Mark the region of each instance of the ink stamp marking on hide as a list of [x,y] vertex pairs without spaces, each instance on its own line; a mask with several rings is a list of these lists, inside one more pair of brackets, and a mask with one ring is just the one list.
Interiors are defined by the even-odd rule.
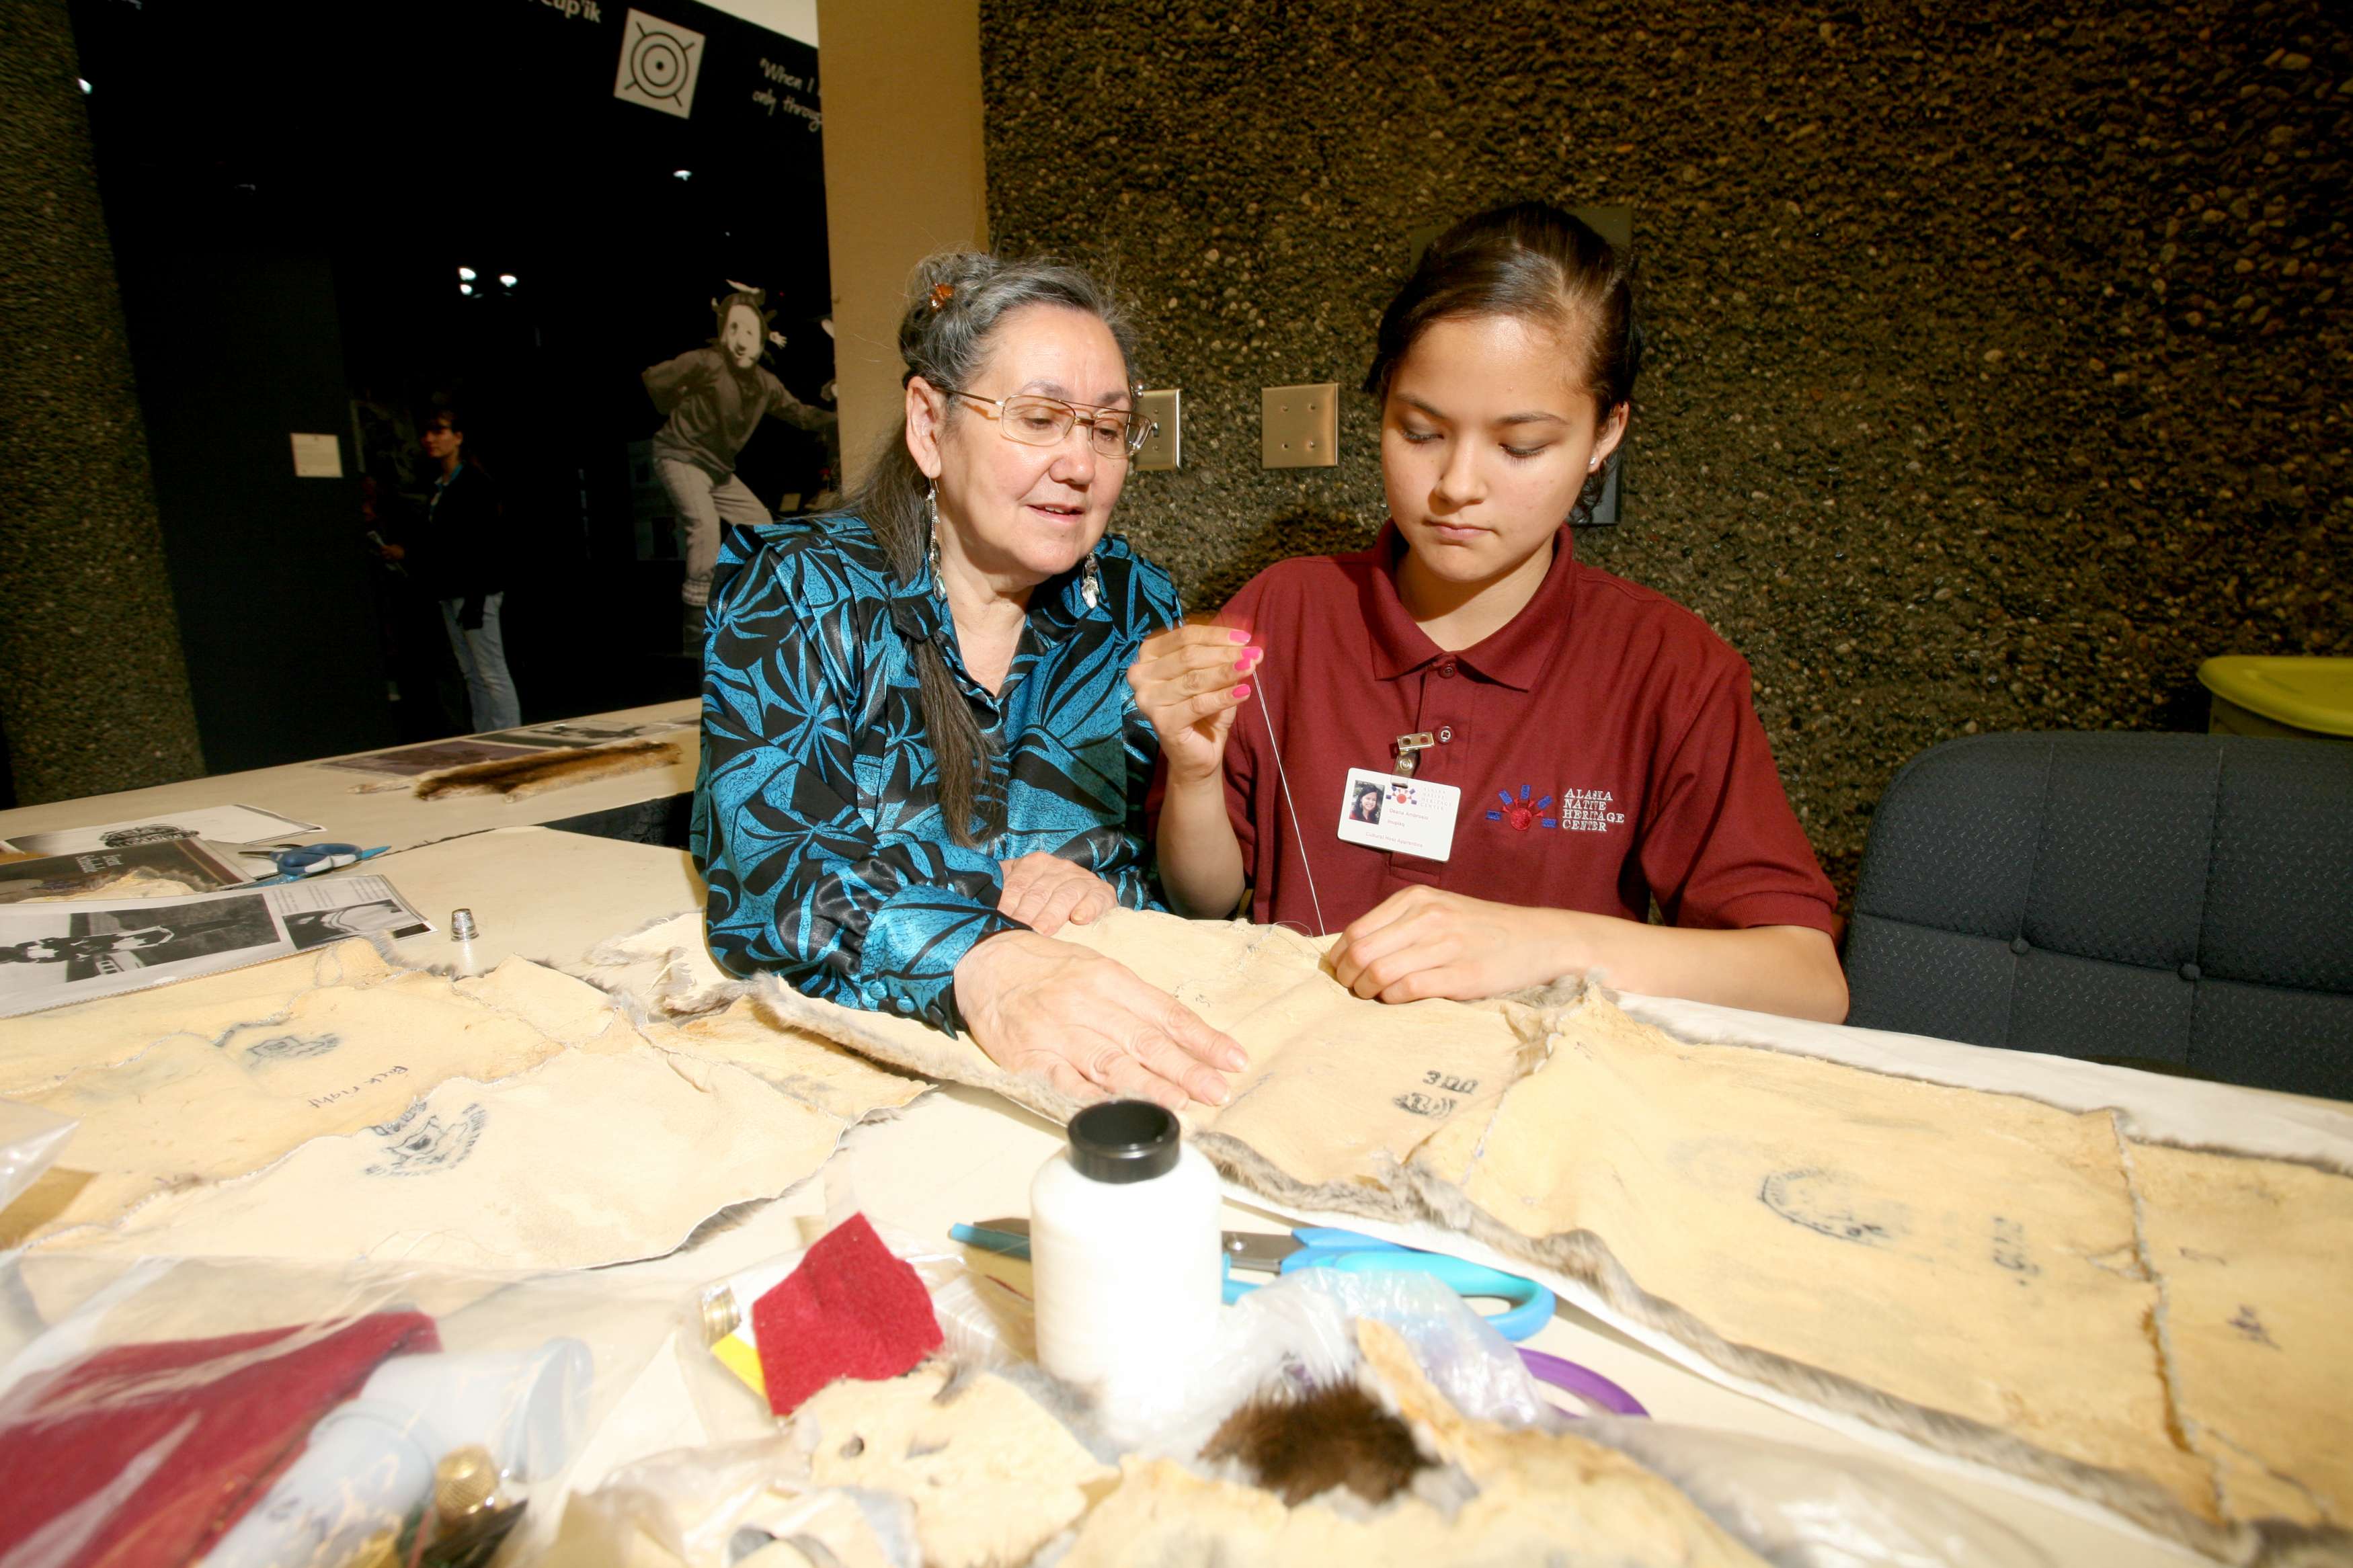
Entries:
[[1427,1117],[1441,1116],[1450,1112],[1455,1108],[1457,1101],[1449,1098],[1427,1095],[1415,1091],[1397,1096],[1392,1102],[1400,1109],[1416,1115]]
[[365,1167],[363,1173],[369,1175],[411,1176],[436,1173],[455,1166],[469,1156],[487,1121],[487,1110],[479,1103],[474,1104],[448,1124],[419,1102],[394,1122],[374,1126],[369,1130],[389,1140],[386,1163]]
[[2019,1276],[2019,1284],[2025,1285],[2029,1279],[2042,1274],[2042,1268],[2028,1257],[2024,1227],[2021,1223],[1997,1215],[1992,1221],[1992,1260],[1996,1265]]
[[1869,1246],[1887,1246],[1908,1232],[1908,1221],[1901,1205],[1861,1199],[1847,1190],[1847,1179],[1839,1173],[1811,1168],[1769,1173],[1760,1186],[1759,1200],[1789,1222],[1834,1238]]
[[272,1037],[257,1042],[245,1049],[250,1059],[268,1061],[302,1059],[323,1055],[336,1048],[342,1043],[339,1035],[328,1033],[306,1037],[291,1034]]

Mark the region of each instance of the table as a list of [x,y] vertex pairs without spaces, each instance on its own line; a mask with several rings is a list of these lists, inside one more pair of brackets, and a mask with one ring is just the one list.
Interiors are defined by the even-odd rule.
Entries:
[[427,802],[402,789],[354,794],[353,785],[385,782],[386,776],[327,767],[324,759],[0,811],[0,838],[122,821],[203,806],[242,803],[322,826],[322,832],[344,841],[404,849],[497,827],[554,822],[689,794],[692,791],[699,758],[699,699],[685,700],[593,716],[596,721],[631,724],[675,724],[681,728],[660,738],[679,742],[681,755],[676,764],[548,791],[516,802],[486,795],[455,796]]
[[[463,945],[437,931],[398,944],[409,961],[484,969],[512,954],[569,966],[595,943],[659,917],[702,906],[703,889],[683,852],[522,826],[396,851],[369,866],[436,919],[458,904],[474,910],[481,932]],[[1704,1379],[1584,1314],[1566,1308],[1530,1344],[1596,1368],[1630,1389],[1658,1418],[1760,1435],[1831,1455],[1894,1464],[2041,1542],[2056,1562],[2169,1564],[2200,1560],[2078,1506],[2006,1479],[1866,1443]],[[950,1224],[1027,1211],[1029,1179],[1062,1142],[1054,1125],[983,1091],[950,1085],[927,1095],[893,1119],[857,1127],[820,1178],[828,1196],[849,1195],[883,1229],[926,1238],[944,1249]],[[572,1486],[584,1489],[631,1458],[710,1439],[672,1354],[667,1348],[653,1360],[589,1442],[573,1471]],[[815,1207],[807,1184],[667,1257],[602,1272],[634,1284],[675,1287],[681,1302],[694,1287],[803,1246],[798,1219]],[[1752,1020],[1759,1034],[1800,1032],[1850,1054],[1958,1049],[1895,1037],[1777,1020]],[[1263,1201],[1229,1185],[1225,1223],[1239,1229],[1282,1228],[1287,1217]],[[2167,1080],[2172,1091],[2221,1106],[2287,1103],[2259,1091]],[[1027,1265],[975,1254],[976,1265],[1018,1279]],[[2066,1063],[2069,1071],[2150,1077],[2129,1070]],[[2338,1110],[2316,1106],[2310,1114],[2341,1120]]]

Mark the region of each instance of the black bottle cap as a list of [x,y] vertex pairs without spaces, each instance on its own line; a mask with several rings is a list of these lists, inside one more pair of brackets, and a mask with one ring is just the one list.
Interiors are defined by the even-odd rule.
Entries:
[[1070,1163],[1082,1176],[1106,1184],[1125,1184],[1152,1179],[1175,1168],[1181,1151],[1181,1125],[1173,1112],[1148,1100],[1123,1100],[1103,1102],[1081,1111],[1068,1125]]

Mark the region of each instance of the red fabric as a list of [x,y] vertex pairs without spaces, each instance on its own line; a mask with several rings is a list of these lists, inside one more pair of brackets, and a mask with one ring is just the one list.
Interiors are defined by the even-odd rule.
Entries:
[[816,1392],[843,1377],[876,1382],[907,1373],[943,1343],[943,1338],[926,1289],[910,1266],[889,1252],[861,1213],[852,1216],[814,1245],[793,1273],[753,1304],[752,1322],[769,1403],[776,1415],[788,1415]]
[[[1392,570],[1402,543],[1392,523],[1366,552],[1285,561],[1251,580],[1217,618],[1250,631],[1267,657],[1251,673],[1258,694],[1240,715],[1226,753],[1227,800],[1252,885],[1252,920],[1318,930],[1302,858],[1303,838],[1327,931],[1337,931],[1397,891],[1418,883],[1496,901],[1646,919],[1652,895],[1671,924],[1717,929],[1791,923],[1833,932],[1834,896],[1788,804],[1751,701],[1747,666],[1695,616],[1653,592],[1574,561],[1570,531],[1558,533],[1552,565],[1533,600],[1510,623],[1473,647],[1448,654],[1422,633],[1398,598]],[[1335,837],[1348,769],[1394,770],[1393,739],[1418,730],[1443,742],[1419,752],[1416,777],[1462,789],[1451,858],[1443,862],[1350,844]],[[1299,829],[1294,833],[1268,749],[1268,721],[1280,739]]]
[[35,1376],[0,1405],[0,1476],[7,1477],[8,1507],[0,1510],[0,1560],[67,1510],[100,1492],[143,1456],[155,1468],[123,1498],[106,1508],[97,1531],[81,1549],[58,1562],[77,1568],[174,1568],[203,1554],[300,1452],[313,1424],[332,1407],[355,1394],[376,1366],[390,1354],[438,1349],[433,1322],[419,1313],[388,1313],[367,1317],[280,1352],[269,1348],[306,1330],[289,1328],[213,1339],[129,1344],[100,1351],[51,1376]]

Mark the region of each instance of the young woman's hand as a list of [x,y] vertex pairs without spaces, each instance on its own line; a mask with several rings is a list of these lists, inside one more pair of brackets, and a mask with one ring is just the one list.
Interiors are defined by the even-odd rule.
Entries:
[[1197,624],[1170,627],[1145,640],[1127,677],[1140,709],[1157,732],[1173,784],[1197,784],[1219,774],[1224,749],[1240,705],[1251,693],[1246,678],[1262,653],[1249,644],[1249,634],[1219,626]]
[[1190,1100],[1222,1105],[1229,1097],[1222,1073],[1240,1070],[1248,1060],[1238,1043],[1115,961],[1074,945],[1018,931],[1000,932],[977,943],[955,967],[956,1003],[972,1037],[993,1060],[1008,1070],[1040,1078],[1069,1096],[1085,1102],[1113,1097],[1145,1099],[1178,1110]]
[[1502,904],[1432,889],[1412,887],[1393,895],[1345,929],[1329,954],[1335,976],[1358,996],[1394,1004],[1433,997],[1469,1001],[1551,982],[1579,967],[1565,953],[1560,912]]
[[1042,935],[1050,935],[1067,923],[1087,925],[1117,905],[1116,890],[1107,882],[1078,864],[1041,851],[1002,863],[1004,877],[998,910]]

